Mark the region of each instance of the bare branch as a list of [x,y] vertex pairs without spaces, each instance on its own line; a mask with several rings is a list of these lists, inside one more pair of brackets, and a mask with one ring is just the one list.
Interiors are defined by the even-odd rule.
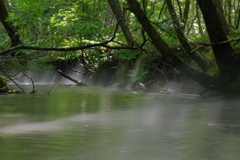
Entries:
[[24,94],[26,92],[12,79],[11,76],[8,75],[5,71],[0,68],[0,71],[10,79],[17,87],[21,89]]
[[33,89],[30,93],[31,94],[37,93],[36,92],[36,91],[35,87],[34,82],[31,77],[29,77],[25,71],[23,72],[24,76],[25,76],[29,79],[30,79],[32,83]]
[[80,81],[78,81],[72,78],[64,73],[60,70],[58,70],[58,73],[64,77],[75,83],[79,86],[88,86],[88,85]]
[[0,55],[3,55],[16,50],[29,50],[46,51],[75,51],[80,50],[87,49],[95,47],[105,47],[111,49],[137,49],[139,48],[135,48],[130,46],[116,46],[112,47],[107,45],[111,42],[113,42],[112,38],[110,41],[108,41],[100,43],[91,44],[83,46],[74,47],[64,48],[58,48],[46,47],[42,47],[26,46],[18,46],[10,48],[1,52],[0,51]]
[[240,36],[239,38],[237,38],[229,40],[219,42],[211,43],[197,43],[201,45],[200,46],[192,50],[191,52],[193,52],[201,48],[208,46],[219,45],[224,44],[235,41],[239,41],[240,40]]
[[5,54],[12,51],[17,50],[23,49],[26,50],[31,50],[46,51],[72,51],[86,49],[99,46],[103,46],[109,43],[111,41],[106,41],[106,42],[91,44],[83,46],[76,47],[62,48],[56,48],[46,47],[42,47],[26,46],[18,46],[10,48],[1,52],[0,51],[0,55],[3,54]]
[[54,84],[46,94],[50,94],[51,90],[53,89],[55,85]]

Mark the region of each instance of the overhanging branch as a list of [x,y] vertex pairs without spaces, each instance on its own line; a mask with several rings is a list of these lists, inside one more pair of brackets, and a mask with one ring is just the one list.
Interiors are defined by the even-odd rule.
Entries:
[[111,49],[139,49],[132,46],[122,46],[124,45],[118,46],[109,46],[108,44],[112,42],[114,42],[118,28],[124,16],[125,12],[124,11],[117,23],[114,30],[112,37],[108,40],[104,42],[98,43],[90,44],[83,46],[74,47],[62,48],[44,47],[28,46],[20,45],[12,47],[8,49],[4,50],[0,52],[0,55],[2,55],[6,54],[10,52],[10,53],[16,50],[29,50],[46,51],[75,51],[80,50],[87,49],[95,47],[100,47],[98,46],[105,47]]
[[75,51],[80,50],[87,49],[95,47],[99,47],[100,46],[105,47],[111,49],[137,49],[139,48],[128,46],[108,46],[109,43],[113,41],[107,41],[100,43],[90,44],[83,46],[74,47],[64,48],[59,48],[43,47],[27,46],[22,45],[20,46],[16,46],[5,50],[0,52],[0,55],[3,55],[16,50],[29,50],[46,51]]
[[24,50],[31,50],[46,51],[72,51],[86,49],[99,46],[103,46],[107,45],[110,41],[106,41],[106,42],[91,44],[83,46],[75,47],[63,48],[59,48],[43,47],[27,46],[23,46],[23,45],[10,48],[1,52],[0,51],[0,55],[5,54],[12,51],[17,50],[23,49]]

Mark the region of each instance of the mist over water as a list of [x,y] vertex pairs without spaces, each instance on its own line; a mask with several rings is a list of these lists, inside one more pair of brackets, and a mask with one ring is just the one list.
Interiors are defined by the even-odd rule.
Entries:
[[[58,74],[56,70],[47,70],[43,72],[27,72],[28,77],[23,74],[20,73],[16,78],[17,78],[16,82],[21,85],[32,85],[32,81],[30,80],[32,79],[35,85],[36,84],[44,85],[53,84],[61,84],[70,85],[68,84],[74,85],[75,83],[69,80]],[[84,77],[80,74],[77,74],[72,71],[69,70],[64,73],[75,79],[80,80]],[[14,83],[10,81],[9,84],[14,84]],[[29,79],[30,77],[31,79]]]
[[[107,70],[100,73],[91,73],[86,71],[86,69],[77,62],[69,66],[62,70],[65,74],[74,79],[78,81],[81,81],[85,83],[90,86],[109,86],[116,89],[119,85],[113,85],[121,83],[120,76]],[[58,74],[57,69],[49,69],[41,72],[39,71],[31,72],[33,71],[28,71],[25,73],[20,73],[15,77],[15,81],[19,86],[24,85],[32,85],[32,83],[39,85],[76,85],[75,83],[62,76]],[[146,87],[150,90],[147,92],[151,92],[160,93],[160,88],[170,89],[173,93],[190,94],[197,94],[204,89],[201,85],[194,81],[184,76],[177,80],[168,81],[162,86],[159,84],[153,87]],[[136,89],[137,84],[133,83],[139,78],[138,75],[141,66],[141,62],[137,61],[132,71],[130,71],[128,76],[125,75],[128,79],[124,87],[121,84],[121,88],[128,90]],[[9,84],[14,85],[13,81],[9,81]],[[14,87],[15,90],[20,88]],[[88,74],[81,74],[86,73]],[[119,66],[124,67],[125,66]],[[121,70],[123,69],[118,69]]]
[[[35,86],[39,90],[38,94],[33,94],[0,96],[0,159],[7,160],[21,160],[25,159],[38,160],[70,160],[88,159],[109,160],[188,160],[238,160],[240,156],[239,150],[240,146],[239,134],[240,130],[239,100],[218,98],[212,98],[204,99],[197,95],[176,95],[148,94],[133,92],[129,92],[98,87],[82,87],[56,86],[49,95],[39,93],[43,93],[51,86],[41,85]],[[31,90],[31,86],[24,86],[26,90]]]

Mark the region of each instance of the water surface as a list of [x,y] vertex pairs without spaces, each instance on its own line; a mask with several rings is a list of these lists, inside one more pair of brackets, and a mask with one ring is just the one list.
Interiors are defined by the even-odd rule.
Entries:
[[[36,86],[38,93],[33,95],[27,94],[0,96],[0,160],[77,160],[81,159],[86,160],[239,160],[240,154],[240,100],[229,100],[222,98],[214,98],[203,99],[196,95],[172,95],[150,94],[132,92],[115,90],[98,87],[83,87],[55,86],[49,95],[46,94],[52,86],[41,85],[43,86]],[[27,91],[31,92],[31,86],[24,86]]]

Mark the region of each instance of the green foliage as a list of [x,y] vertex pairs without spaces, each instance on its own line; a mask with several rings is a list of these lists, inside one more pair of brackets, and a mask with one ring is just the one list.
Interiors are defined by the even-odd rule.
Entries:
[[162,55],[158,53],[150,53],[146,54],[141,54],[139,58],[139,60],[143,62],[144,63],[152,62],[157,61],[161,61],[162,59]]
[[[38,1],[32,0],[11,0],[11,10],[10,19],[19,29],[20,34],[26,39],[30,39],[30,42],[24,42],[25,45],[33,43],[38,46],[61,47],[69,47],[65,45],[66,41],[74,41],[76,47],[78,45],[84,40],[104,40],[105,36],[101,33],[107,34],[111,33],[112,29],[110,31],[109,29],[105,30],[104,21],[101,20],[104,19],[104,9],[106,2],[104,1],[102,6],[97,6],[97,2],[88,0],[83,1],[73,0],[68,1],[54,0],[42,0]],[[99,9],[102,10],[101,14],[98,13]],[[88,7],[90,6],[96,6],[94,7]]]
[[125,60],[129,60],[137,58],[138,52],[136,51],[124,49],[120,50],[118,50],[113,53],[120,59]]
[[0,38],[0,50],[4,50],[6,48],[10,45],[9,39],[5,34],[1,34],[2,36]]
[[[10,5],[10,11],[9,21],[13,22],[17,27],[22,39],[23,45],[33,45],[41,47],[67,47],[82,46],[91,43],[97,43],[109,39],[114,28],[106,28],[104,23],[106,2],[102,0],[96,1],[86,0],[82,1],[74,0],[67,1],[57,0],[11,0]],[[55,59],[74,59],[80,56],[84,53],[85,58],[92,61],[94,63],[98,63],[102,61],[100,53],[94,49],[90,49],[92,50],[64,52],[65,53],[57,52],[44,52],[44,56],[37,58],[40,54],[36,51],[23,50],[15,55],[23,57],[20,60],[12,61],[8,63],[2,63],[1,66],[15,70],[15,68],[22,69],[32,69],[37,70],[50,67],[48,65],[44,65],[44,62],[52,61]],[[0,50],[6,49],[10,44],[9,38],[3,26],[0,26],[0,32],[2,36],[0,38]],[[31,59],[26,63],[20,63],[25,59]],[[98,13],[100,9],[102,13]]]

